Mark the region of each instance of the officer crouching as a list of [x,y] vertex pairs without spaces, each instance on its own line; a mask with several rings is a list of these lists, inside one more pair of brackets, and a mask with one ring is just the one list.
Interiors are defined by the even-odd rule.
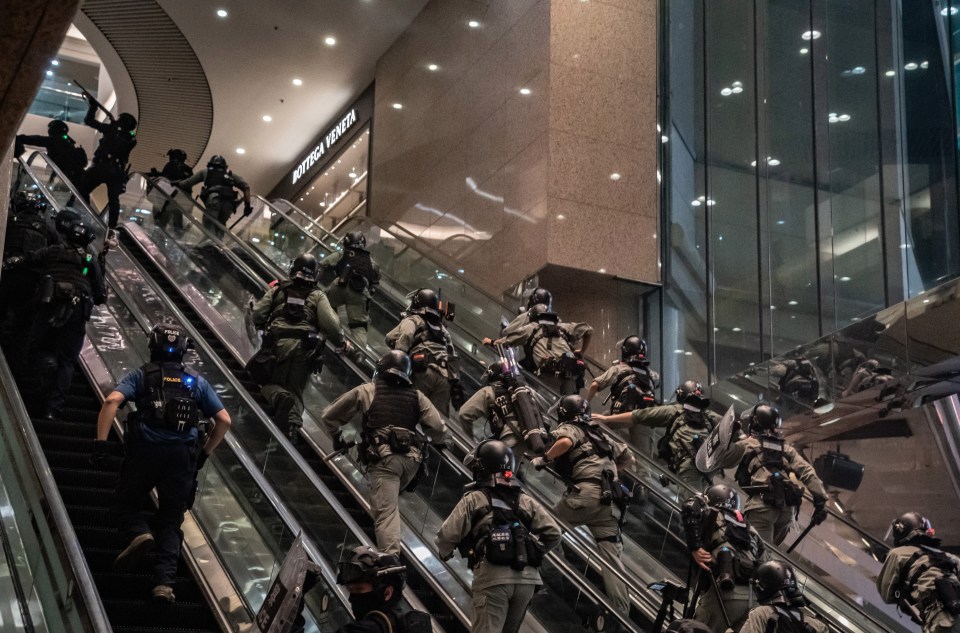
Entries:
[[466,558],[473,572],[472,596],[474,610],[471,631],[477,633],[517,633],[537,586],[542,584],[539,567],[545,554],[559,544],[562,533],[559,525],[541,504],[524,493],[512,476],[515,463],[513,451],[502,441],[491,439],[480,443],[464,462],[474,473],[474,483],[441,526],[436,539],[440,556],[445,560],[450,558],[455,548]]
[[400,491],[414,491],[419,479],[427,442],[417,431],[418,423],[429,437],[430,442],[442,448],[446,431],[445,424],[428,398],[413,387],[411,361],[405,353],[394,350],[378,359],[373,382],[361,385],[340,396],[322,412],[322,422],[333,437],[334,450],[347,450],[350,445],[344,440],[340,427],[351,422],[359,414],[363,416],[359,460],[365,465],[371,488],[370,500],[378,548],[387,554],[399,554],[401,549],[401,521],[398,506]]
[[[119,531],[127,546],[114,562],[114,568],[119,571],[133,569],[152,551],[154,555],[154,601],[170,603],[176,601],[173,589],[182,537],[180,527],[191,500],[197,473],[231,427],[231,420],[215,391],[206,380],[183,365],[183,356],[189,343],[183,329],[176,325],[165,323],[154,326],[149,337],[150,362],[125,375],[104,401],[98,417],[96,438],[91,463],[100,470],[105,467],[108,450],[107,438],[117,411],[129,401],[136,403],[136,411],[128,417],[124,436],[125,454],[117,490],[117,516]],[[155,487],[158,498],[158,508],[152,519],[143,513],[144,501]],[[214,426],[203,445],[199,445],[199,426],[206,418],[213,418]]]

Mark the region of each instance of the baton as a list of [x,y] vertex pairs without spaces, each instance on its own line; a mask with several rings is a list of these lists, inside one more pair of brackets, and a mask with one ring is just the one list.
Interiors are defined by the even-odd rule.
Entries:
[[811,521],[805,529],[801,533],[798,537],[789,547],[786,551],[788,554],[794,550],[797,546],[810,532],[816,525]]
[[87,90],[77,80],[73,79],[73,81],[81,90],[83,95],[88,98],[89,101],[108,116],[111,122],[115,122],[114,115]]
[[232,231],[240,222],[248,216],[242,215],[241,216],[238,220],[234,222],[228,227],[227,226],[228,231]]
[[558,472],[548,466],[545,465],[541,468],[534,468],[537,470],[541,470],[545,471],[549,474],[560,480],[577,493],[581,493],[581,488],[575,483],[569,481]]
[[323,458],[323,462],[328,462],[333,459],[348,452],[352,448],[356,445],[356,441],[350,441],[346,446],[342,448],[332,452]]
[[718,603],[720,606],[722,614],[727,626],[725,633],[729,633],[733,630],[726,608],[715,577],[712,572],[706,572],[709,574],[714,590],[716,594]]

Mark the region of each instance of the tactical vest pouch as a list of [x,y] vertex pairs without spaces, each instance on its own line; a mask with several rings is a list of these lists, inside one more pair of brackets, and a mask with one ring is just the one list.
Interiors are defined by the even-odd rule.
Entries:
[[182,433],[188,432],[195,427],[199,417],[199,413],[196,401],[191,398],[176,398],[167,402],[164,411],[164,422],[165,428]]
[[68,323],[73,315],[75,308],[79,305],[75,301],[77,295],[74,284],[67,282],[55,282],[51,279],[52,285],[52,299],[49,305],[51,312],[48,317],[47,321],[48,325],[55,328],[62,327]]
[[488,541],[486,549],[486,560],[492,564],[503,566],[512,566],[514,561],[514,540],[513,533],[510,524],[491,527],[488,537]]
[[733,562],[733,574],[735,582],[742,585],[749,585],[753,577],[758,566],[758,562],[740,551],[735,551],[735,556]]
[[370,283],[366,277],[359,273],[354,273],[349,278],[347,284],[352,290],[363,293],[367,288]]
[[612,472],[608,470],[604,470],[601,475],[600,482],[600,504],[610,506],[619,495],[617,489],[620,487],[618,482],[614,480],[614,476]]
[[376,445],[369,434],[364,432],[360,434],[361,440],[358,446],[358,459],[362,465],[369,466],[377,463],[382,459]]
[[432,355],[424,351],[421,351],[411,354],[411,367],[414,372],[425,372],[429,366],[432,360]]
[[405,429],[392,428],[386,435],[386,440],[393,454],[403,455],[409,453],[415,442],[416,437],[414,433]]
[[671,434],[668,433],[660,437],[657,442],[657,455],[659,458],[667,463],[672,465],[673,461],[673,455],[670,443]]
[[945,575],[935,580],[935,585],[936,593],[944,609],[949,613],[954,616],[960,615],[960,582],[954,575]]
[[399,633],[430,633],[432,626],[430,615],[425,612],[414,610],[406,612],[400,619],[398,617]]

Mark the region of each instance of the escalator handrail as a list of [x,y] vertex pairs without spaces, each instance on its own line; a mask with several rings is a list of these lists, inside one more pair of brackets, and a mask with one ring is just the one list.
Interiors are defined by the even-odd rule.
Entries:
[[0,384],[4,385],[14,409],[11,413],[18,426],[18,430],[25,443],[31,460],[34,465],[34,473],[43,491],[50,516],[59,534],[68,564],[79,590],[88,617],[95,633],[112,633],[112,628],[104,606],[96,589],[96,585],[51,470],[32,424],[25,423],[30,418],[18,391],[12,387],[15,383],[12,373],[4,355],[0,351]]
[[[255,402],[248,391],[174,303],[170,302],[165,307],[185,328],[190,336],[203,352],[206,359],[227,379],[242,402],[250,411],[265,422],[263,426],[277,443],[281,445],[293,463],[297,466],[313,487],[334,510],[360,544],[374,546],[372,541],[330,490],[323,483],[313,469],[291,444],[286,436],[279,431],[259,405]],[[264,485],[269,492],[266,497],[293,529],[294,534],[302,528],[290,511],[258,470],[255,463],[245,450],[237,444],[245,456],[241,460],[254,478]],[[312,541],[306,534],[304,538],[312,559],[323,567],[325,561]],[[131,258],[132,264],[160,298],[166,294],[156,288],[154,280]],[[422,604],[410,589],[404,591],[404,595],[411,604],[422,610]],[[330,569],[331,585],[345,596],[336,584],[336,573]],[[167,276],[168,281],[176,287],[175,281]],[[228,348],[235,354],[235,358],[240,358],[234,349]],[[162,272],[164,267],[157,266]]]

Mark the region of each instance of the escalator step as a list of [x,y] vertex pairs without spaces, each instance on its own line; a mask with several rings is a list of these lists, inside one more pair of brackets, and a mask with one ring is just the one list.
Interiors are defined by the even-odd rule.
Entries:
[[97,506],[65,504],[69,515],[74,525],[100,527],[112,527],[115,520],[111,513],[107,511],[101,504]]
[[[153,586],[151,573],[119,573],[105,572],[94,574],[94,579],[101,594],[120,600],[143,600],[149,593]],[[200,603],[204,601],[201,591],[191,577],[178,576],[176,580],[175,593],[178,602],[196,602]]]
[[115,471],[100,471],[94,470],[88,464],[86,469],[79,469],[60,467],[48,459],[53,474],[58,486],[74,484],[81,480],[84,485],[88,485],[92,487],[108,489],[115,487],[117,480],[119,470]]
[[93,425],[78,424],[60,421],[56,421],[43,418],[34,418],[32,420],[34,427],[38,434],[42,435],[59,436],[67,436],[93,438],[95,433]]
[[[48,449],[45,445],[44,449],[48,463],[59,468],[77,470],[89,470],[93,472],[100,472],[102,471],[96,471],[89,461],[90,452],[71,452]],[[107,458],[107,468],[103,472],[119,472],[122,459],[119,455],[112,455]]]
[[179,597],[174,605],[155,604],[151,601],[144,599],[121,600],[107,599],[103,601],[111,623],[115,626],[134,626],[141,625],[145,622],[150,622],[154,628],[175,628],[186,622],[216,626],[210,613],[208,605],[203,603],[181,601]]
[[[63,484],[58,486],[62,498],[65,504],[97,506],[98,505],[111,504],[114,502],[115,488],[99,488],[76,485],[71,485]],[[80,482],[71,482],[75,484]]]
[[74,530],[83,549],[91,548],[98,549],[104,549],[117,548],[118,554],[121,541],[117,530],[112,523],[107,526],[85,526],[74,521]]

